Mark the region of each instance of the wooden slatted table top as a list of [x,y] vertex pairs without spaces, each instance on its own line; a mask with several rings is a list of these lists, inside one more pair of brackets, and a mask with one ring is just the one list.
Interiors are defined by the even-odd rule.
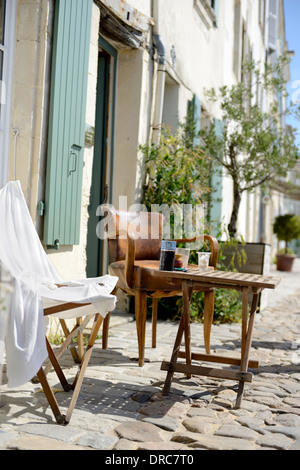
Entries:
[[235,286],[242,286],[273,289],[277,287],[281,280],[279,277],[267,275],[260,275],[226,271],[218,271],[209,269],[205,271],[199,271],[196,266],[195,269],[190,267],[186,272],[173,270],[172,272],[166,271],[155,270],[158,276],[187,279],[197,282],[203,282],[216,285],[219,284],[223,284]]

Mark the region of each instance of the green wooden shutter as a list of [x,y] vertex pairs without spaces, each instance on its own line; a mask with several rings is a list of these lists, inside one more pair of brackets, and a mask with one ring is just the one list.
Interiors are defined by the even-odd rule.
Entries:
[[194,146],[198,146],[200,143],[199,132],[201,128],[201,103],[199,99],[196,95],[193,95],[193,98],[191,103],[192,113],[192,117],[195,124],[195,131],[196,135],[194,139]]
[[45,245],[72,245],[79,244],[82,180],[85,131],[85,123],[90,35],[91,30],[92,0],[55,0],[55,17],[53,47],[48,139],[46,180],[45,203],[44,240]]
[[277,49],[278,29],[278,24],[279,4],[279,0],[269,0],[269,33],[268,44],[270,49],[274,51],[278,50]]
[[[220,225],[222,221],[222,194],[223,166],[215,162],[214,162],[212,166],[212,171],[211,184],[212,188],[210,210],[210,220],[212,224],[212,234],[217,236],[220,229]],[[215,128],[215,132],[216,136],[222,138],[224,130],[224,124],[222,120],[214,119]]]

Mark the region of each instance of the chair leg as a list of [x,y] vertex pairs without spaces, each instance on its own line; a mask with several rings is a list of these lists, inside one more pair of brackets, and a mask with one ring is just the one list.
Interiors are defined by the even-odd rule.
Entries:
[[103,321],[103,317],[99,314],[95,315],[95,319],[92,330],[90,334],[88,345],[82,360],[79,371],[73,383],[73,387],[74,389],[70,404],[67,412],[65,418],[65,424],[69,424],[72,414],[72,413],[76,404],[81,387],[86,369],[91,356],[94,344],[100,327]]
[[[77,335],[77,343],[79,362],[81,363],[82,360],[84,355],[84,343],[83,332],[79,329]],[[77,325],[80,327],[82,324],[82,318],[77,318],[76,321]]]
[[88,363],[92,353],[93,348],[98,332],[103,320],[99,313],[95,317],[94,323],[89,337],[89,341],[84,355],[83,355],[79,370],[72,385],[67,382],[60,366],[47,339],[46,340],[47,347],[50,360],[62,384],[65,391],[69,391],[73,388],[73,392],[70,404],[68,409],[66,415],[63,415],[60,410],[56,399],[50,386],[43,368],[38,371],[37,376],[42,386],[51,409],[58,424],[67,424],[69,423],[75,406],[77,401]]
[[204,304],[204,339],[206,354],[210,354],[211,352],[210,338],[211,334],[211,328],[213,319],[214,309],[214,290],[209,290],[211,291],[205,291]]
[[[103,349],[107,349],[108,345],[108,341],[109,329],[110,320],[111,312],[109,312],[106,316],[103,321],[102,336],[102,347]],[[117,287],[112,291],[112,295],[117,295],[118,288]]]
[[145,343],[146,325],[147,303],[147,295],[146,291],[138,291],[135,297],[135,313],[137,332],[138,343],[139,361],[139,365],[141,368],[144,364],[145,354]]
[[102,339],[102,349],[107,349],[108,345],[108,341],[109,327],[111,312],[109,312],[106,316],[103,322]]
[[[78,331],[80,328],[80,324],[79,326],[78,321],[72,330],[73,331],[69,331],[69,330],[64,320],[59,319],[62,326],[64,334],[66,338],[65,340],[59,349],[55,354],[56,360],[60,358],[67,348],[69,348],[73,358],[75,364],[80,364],[79,356],[78,356],[76,348],[76,343],[74,343],[73,338],[78,335]],[[87,325],[93,317],[93,315],[85,316],[85,320],[81,324],[83,327]],[[50,360],[44,369],[45,375],[47,375],[53,366]],[[51,351],[52,349],[50,345]]]
[[[80,362],[79,355],[78,357],[77,351],[74,344],[74,347],[71,347],[70,350],[72,356],[75,363],[75,364],[79,364]],[[68,328],[65,320],[61,319],[59,320],[65,336],[67,338],[70,334],[70,332]]]
[[158,298],[153,298],[152,309],[152,348],[156,348],[156,342],[157,324],[157,320],[158,302]]
[[37,372],[37,376],[41,384],[44,391],[46,397],[50,406],[57,423],[58,424],[64,424],[65,422],[65,416],[61,414],[59,407],[53,392],[49,385],[45,374],[43,369],[42,368]]
[[64,374],[56,356],[55,355],[47,338],[46,339],[46,344],[49,358],[52,365],[61,384],[65,392],[71,391],[72,387],[68,382]]

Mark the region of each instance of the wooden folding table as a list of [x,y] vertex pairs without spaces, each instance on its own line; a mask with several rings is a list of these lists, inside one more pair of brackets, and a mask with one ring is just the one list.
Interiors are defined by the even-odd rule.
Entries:
[[[252,382],[252,375],[247,368],[258,368],[258,361],[250,361],[249,356],[252,342],[253,330],[259,295],[263,289],[275,289],[281,278],[270,276],[248,274],[224,271],[199,271],[195,269],[188,269],[187,272],[177,271],[168,272],[156,270],[154,275],[166,277],[170,282],[181,279],[182,283],[183,305],[183,311],[176,338],[170,362],[162,361],[161,370],[167,370],[167,375],[163,390],[163,395],[169,395],[172,380],[175,372],[183,373],[190,377],[196,375],[235,380],[239,382],[236,404],[237,409],[241,404],[245,382]],[[241,358],[219,356],[211,354],[197,354],[191,352],[191,333],[189,307],[191,297],[194,287],[231,289],[242,292]],[[240,366],[240,370],[214,368],[192,365],[192,360]],[[181,352],[180,347],[184,335],[185,351]],[[179,357],[185,357],[185,363],[177,363]],[[251,297],[251,305],[249,313],[249,293]]]

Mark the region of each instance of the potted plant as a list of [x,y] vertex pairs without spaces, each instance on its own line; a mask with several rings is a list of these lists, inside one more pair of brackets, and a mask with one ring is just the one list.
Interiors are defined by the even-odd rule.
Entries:
[[275,220],[273,227],[274,234],[277,236],[278,241],[285,241],[285,246],[284,253],[277,253],[276,258],[277,266],[277,270],[282,271],[292,271],[293,264],[296,257],[295,255],[290,253],[288,244],[293,240],[300,237],[300,217],[293,214],[286,214],[284,215],[279,215]]

